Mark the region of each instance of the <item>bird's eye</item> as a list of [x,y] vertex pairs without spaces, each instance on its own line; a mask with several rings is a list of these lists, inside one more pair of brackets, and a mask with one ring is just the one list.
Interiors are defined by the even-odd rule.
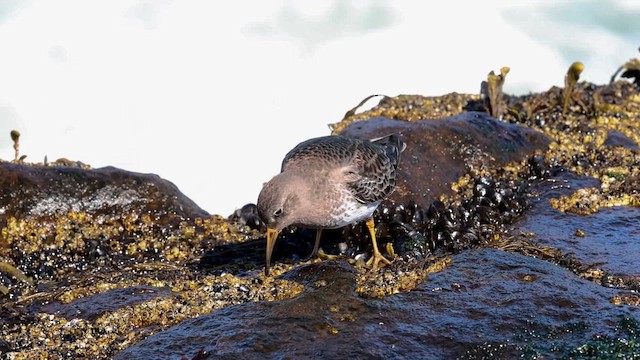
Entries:
[[280,208],[276,210],[273,214],[274,217],[276,218],[282,215],[283,211],[283,210],[284,209]]

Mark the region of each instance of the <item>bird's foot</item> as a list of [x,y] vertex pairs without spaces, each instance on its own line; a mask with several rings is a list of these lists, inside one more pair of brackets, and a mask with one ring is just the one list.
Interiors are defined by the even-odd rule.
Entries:
[[321,249],[320,248],[317,255],[320,259],[325,260],[330,260],[339,259],[345,257],[342,255],[337,255],[327,254]]
[[338,255],[326,254],[321,247],[316,251],[318,252],[313,252],[307,257],[302,260],[304,262],[312,261],[319,260],[317,261],[330,260],[339,259],[345,257],[342,255]]
[[[373,256],[366,262],[366,266],[372,270],[370,271],[375,271],[381,267],[382,267],[391,263],[391,261],[385,258],[377,249],[378,248],[374,248]],[[378,266],[381,261],[383,264],[382,266]]]

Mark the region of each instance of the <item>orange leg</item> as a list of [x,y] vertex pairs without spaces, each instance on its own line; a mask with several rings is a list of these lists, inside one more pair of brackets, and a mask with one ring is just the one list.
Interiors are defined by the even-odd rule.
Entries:
[[379,263],[382,262],[386,265],[392,263],[382,255],[379,251],[377,244],[375,233],[375,224],[373,219],[371,216],[366,222],[367,227],[369,231],[371,237],[373,248],[373,253],[371,258],[367,261],[366,265],[370,267],[374,271],[379,268]]

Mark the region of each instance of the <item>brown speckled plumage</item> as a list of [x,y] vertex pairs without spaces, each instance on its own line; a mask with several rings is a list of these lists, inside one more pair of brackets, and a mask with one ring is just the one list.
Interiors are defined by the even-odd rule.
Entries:
[[[363,140],[339,136],[329,136],[311,139],[299,144],[286,155],[282,164],[281,172],[265,184],[259,196],[257,205],[260,217],[275,234],[286,226],[295,225],[319,229],[341,227],[356,222],[370,219],[375,209],[394,189],[399,157],[405,145],[396,134],[372,140]],[[267,254],[267,273],[271,249],[275,240],[268,237]],[[319,239],[318,235],[315,252]]]

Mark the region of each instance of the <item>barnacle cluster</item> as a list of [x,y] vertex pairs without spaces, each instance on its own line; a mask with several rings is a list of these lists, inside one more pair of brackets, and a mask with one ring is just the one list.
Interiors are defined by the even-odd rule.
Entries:
[[[53,358],[111,358],[118,352],[144,338],[149,333],[140,329],[161,329],[226,306],[253,301],[280,300],[295,296],[303,290],[303,286],[292,281],[257,278],[243,278],[227,274],[219,276],[202,276],[191,269],[183,267],[172,268],[164,266],[157,268],[143,266],[137,271],[113,271],[107,274],[99,273],[92,279],[87,279],[77,287],[46,294],[35,294],[20,300],[19,304],[32,304],[30,310],[20,306],[14,307],[0,306],[2,337],[8,346],[2,352],[14,351],[14,359]],[[84,305],[78,299],[91,296],[102,297]],[[48,303],[46,308],[36,311],[33,305]],[[141,295],[135,292],[148,292],[144,301],[140,301]],[[110,303],[117,305],[111,309]],[[85,316],[88,311],[93,316]],[[125,290],[117,293],[117,289]]]
[[[313,233],[291,229],[284,231],[275,251],[296,261],[276,263],[271,279],[261,274],[263,243],[259,241],[261,226],[251,205],[228,220],[218,216],[190,221],[165,222],[147,213],[93,214],[75,211],[53,215],[48,221],[4,216],[0,237],[0,352],[9,353],[15,359],[46,358],[107,358],[154,332],[216,309],[250,301],[286,299],[303,291],[303,285],[279,276],[298,266],[301,258],[309,254],[313,243]],[[547,150],[498,168],[474,167],[451,186],[456,194],[442,197],[426,206],[384,203],[375,213],[380,249],[386,249],[390,243],[398,259],[376,274],[361,272],[357,278],[356,291],[364,296],[377,297],[412,289],[431,273],[447,267],[450,254],[471,247],[489,245],[570,263],[553,249],[538,247],[528,241],[500,237],[504,227],[515,220],[527,209],[531,183],[554,176],[560,170],[600,178],[602,186],[554,200],[554,205],[563,210],[588,213],[615,204],[638,205],[640,157],[632,145],[640,144],[640,96],[637,85],[619,80],[606,87],[577,81],[571,92],[555,87],[546,92],[521,96],[500,95],[503,121],[523,124],[549,135],[554,141]],[[351,122],[379,116],[405,120],[432,119],[455,115],[468,110],[485,111],[485,101],[480,95],[453,94],[437,97],[406,95],[386,97],[373,109],[361,113],[349,112],[345,120],[332,127],[337,133]],[[357,264],[371,250],[367,232],[360,224],[328,232],[321,245],[328,253],[344,255]],[[208,250],[227,246],[226,259],[235,256],[246,265],[235,270],[234,265],[219,263],[214,271],[192,265]],[[64,317],[65,311],[81,308],[81,300],[98,298],[128,302],[87,317]],[[136,296],[122,296],[118,289],[129,289],[148,293],[143,302]],[[637,298],[611,298],[612,303],[637,303]],[[621,133],[627,142],[610,141]],[[615,283],[615,279],[594,273],[608,282]],[[297,248],[288,248],[294,244],[307,244]]]
[[466,110],[469,102],[481,101],[481,95],[469,94],[450,93],[442,96],[400,95],[393,97],[384,96],[378,105],[371,109],[357,114],[353,111],[348,112],[342,121],[329,125],[333,133],[338,133],[352,123],[357,121],[370,119],[378,116],[393,119],[412,121],[427,119],[439,119],[445,117],[457,115]]
[[152,261],[173,261],[197,258],[209,246],[208,242],[215,241],[220,243],[243,241],[256,234],[226,220],[219,216],[203,219],[198,219],[192,224],[185,221],[181,221],[177,229],[171,229],[161,226],[148,214],[133,213],[108,215],[93,215],[71,211],[65,214],[54,214],[48,223],[25,219],[9,218],[7,224],[2,230],[2,237],[8,246],[0,249],[0,256],[10,256],[28,275],[38,279],[58,279],[73,272],[86,270],[93,267],[105,267]]

